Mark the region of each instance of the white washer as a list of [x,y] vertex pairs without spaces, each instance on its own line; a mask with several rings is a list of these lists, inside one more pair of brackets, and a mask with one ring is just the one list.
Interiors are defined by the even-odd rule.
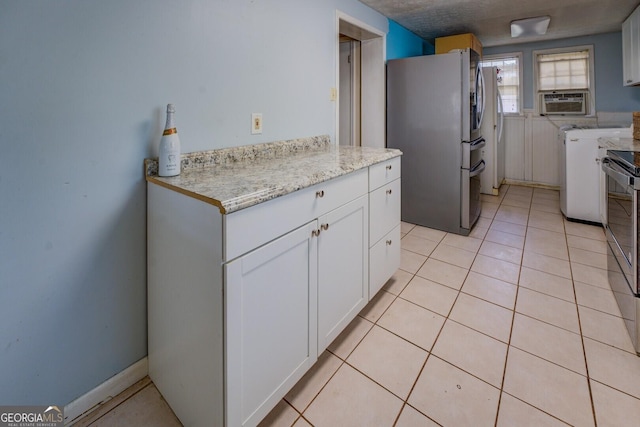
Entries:
[[561,211],[569,219],[602,224],[606,222],[606,212],[601,210],[602,201],[604,193],[604,185],[601,181],[603,176],[600,166],[600,159],[606,154],[606,150],[599,149],[598,139],[602,137],[614,137],[629,138],[633,136],[631,128],[616,128],[578,129],[566,130],[563,145],[564,168],[560,196]]

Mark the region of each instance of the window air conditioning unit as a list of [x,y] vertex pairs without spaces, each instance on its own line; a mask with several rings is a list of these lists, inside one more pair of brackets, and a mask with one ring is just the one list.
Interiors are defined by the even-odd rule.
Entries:
[[588,96],[588,91],[577,91],[560,92],[556,91],[550,92],[544,92],[540,93],[541,114],[548,115],[583,115],[587,114]]

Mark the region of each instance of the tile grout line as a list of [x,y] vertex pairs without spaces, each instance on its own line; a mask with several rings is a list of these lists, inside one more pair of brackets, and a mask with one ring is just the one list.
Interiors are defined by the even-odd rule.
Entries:
[[586,350],[579,307],[578,305],[578,301],[573,274],[573,266],[571,260],[571,255],[569,248],[566,225],[563,221],[563,227],[565,234],[565,240],[567,245],[567,249],[569,261],[569,266],[571,277],[571,282],[573,290],[575,302],[575,306],[580,334],[580,341],[582,345],[582,350],[585,366],[586,379],[594,425],[597,427],[598,425],[594,401],[589,372],[589,365],[586,354]]
[[[404,401],[400,412],[399,412],[393,425],[395,427],[400,418],[404,409],[407,405],[411,406],[408,401],[414,390],[417,383],[423,372],[426,365],[433,353],[432,352],[438,339],[439,338],[452,310],[459,295],[459,291],[454,300],[449,311],[446,316],[443,316],[445,319],[427,353],[427,356],[420,369],[412,385],[406,398]],[[417,274],[431,256],[429,255],[413,275],[407,286],[416,276],[421,278]],[[438,423],[426,414],[416,408],[412,408],[422,414],[430,420],[440,425],[439,423]],[[446,237],[448,233],[438,242],[438,244],[434,250],[443,242]]]
[[[501,389],[501,393],[499,401],[498,411],[496,415],[496,422],[495,426],[497,426],[501,404],[502,395],[507,394],[517,400],[528,406],[530,406],[543,413],[565,424],[565,421],[550,413],[536,406],[529,402],[527,402],[518,397],[504,391],[504,383],[506,376],[506,369],[509,355],[509,351],[512,347],[553,364],[567,370],[564,366],[559,365],[554,362],[549,361],[537,355],[521,349],[510,344],[513,332],[513,327],[515,319],[517,300],[520,288],[519,276],[516,293],[516,297],[514,303],[512,322],[510,331],[509,342],[507,348],[507,354],[505,358],[505,366],[503,374]],[[530,207],[527,219],[527,224],[525,227],[525,241],[523,245],[522,256],[520,266],[520,275],[523,267],[522,263],[524,256],[524,244],[526,244],[526,237],[529,231],[529,220],[532,208]],[[559,327],[549,323],[521,313],[517,313],[519,314],[555,327]],[[532,195],[532,200],[535,193],[535,189]],[[564,229],[564,223],[563,225],[563,231]],[[537,229],[537,227],[531,227]],[[566,238],[566,232],[565,234],[565,240]],[[574,333],[576,332],[568,331]]]
[[[509,354],[509,352],[512,347],[532,355],[562,368],[567,369],[563,366],[557,364],[540,357],[527,351],[522,350],[517,347],[511,345],[511,340],[513,332],[513,328],[515,319],[517,300],[520,288],[519,280],[523,265],[522,264],[524,256],[524,243],[523,245],[522,255],[520,265],[520,271],[517,284],[516,295],[514,303],[512,320],[507,348],[507,353],[505,359],[505,366],[503,372],[502,383],[500,389],[500,394],[496,416],[495,426],[497,426],[501,405],[502,395],[505,393],[528,406],[530,406],[547,415],[564,423],[565,421],[550,413],[536,406],[529,402],[524,401],[518,397],[504,391],[504,383],[506,376],[506,371]],[[530,206],[527,218],[527,223],[525,226],[525,245],[526,243],[526,235],[528,234],[529,224],[529,220],[532,208]],[[542,322],[541,320],[533,318],[534,317],[523,315],[525,316]],[[532,199],[536,191],[532,192]],[[549,324],[556,327],[556,325]]]
[[[414,390],[429,360],[432,356],[436,357],[438,356],[433,355],[433,350],[452,311],[455,304],[458,299],[461,292],[461,289],[469,274],[473,261],[467,270],[465,277],[462,282],[460,289],[457,290],[458,292],[446,316],[443,316],[445,319],[436,336],[420,369],[411,387],[407,396],[404,400],[403,405],[394,422],[393,427],[397,424],[401,415],[404,410],[405,406],[409,405],[415,410],[422,414],[430,420],[435,422],[439,425],[441,425],[426,414],[410,405],[408,401]],[[438,244],[413,275],[407,286],[416,276],[422,278],[417,274],[440,244],[447,244],[443,243],[446,237],[449,233],[447,232],[443,238],[438,243]],[[474,262],[479,251],[479,247],[474,256]],[[443,286],[451,287],[438,283]],[[400,298],[399,294],[396,298]]]
[[[516,294],[514,299],[509,335],[505,357],[499,396],[495,418],[494,427],[497,427],[500,414],[502,399],[504,391],[504,385],[507,371],[507,367],[511,345],[511,341],[513,332],[518,294],[519,294],[520,287],[519,283],[522,270],[522,264],[524,257],[524,249],[526,242],[526,236],[528,232],[528,227],[525,225],[525,233],[522,252],[521,256],[517,282],[516,287]],[[530,208],[527,217],[527,226],[529,221]],[[510,187],[506,191],[504,198]],[[502,207],[502,202],[498,205]]]

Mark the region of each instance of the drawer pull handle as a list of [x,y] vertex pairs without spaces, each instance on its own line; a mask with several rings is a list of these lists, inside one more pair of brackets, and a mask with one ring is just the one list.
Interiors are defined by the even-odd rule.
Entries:
[[321,224],[321,230],[325,230],[324,231],[328,230],[329,226],[328,222],[327,224]]
[[392,169],[392,165],[387,165],[386,168],[387,170],[391,170]]
[[321,190],[316,192],[316,196],[317,198],[321,198],[324,197],[324,190]]
[[320,234],[321,230],[312,230],[312,237],[318,237]]
[[390,189],[389,188],[386,192],[386,194],[390,195],[391,193],[392,195],[392,190]]
[[392,243],[392,240],[390,239],[388,240],[386,240],[386,244],[389,245],[393,244]]

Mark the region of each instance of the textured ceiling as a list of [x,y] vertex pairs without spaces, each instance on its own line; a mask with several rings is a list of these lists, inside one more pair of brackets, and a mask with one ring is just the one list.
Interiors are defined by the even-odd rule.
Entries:
[[[547,40],[619,31],[622,23],[638,4],[639,0],[455,0],[359,0],[425,39],[431,42],[437,37],[471,32],[477,36],[485,47],[541,40]],[[550,15],[551,21],[546,35],[533,37],[512,39],[510,33],[510,21],[533,17]]]

